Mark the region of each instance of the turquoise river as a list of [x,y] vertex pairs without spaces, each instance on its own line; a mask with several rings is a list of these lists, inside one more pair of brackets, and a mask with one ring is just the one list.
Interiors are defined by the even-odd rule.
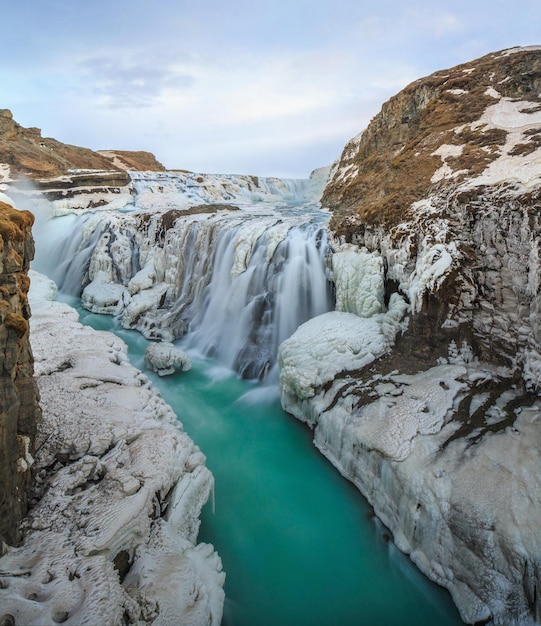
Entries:
[[[394,546],[385,529],[374,517],[370,507],[352,484],[345,480],[313,446],[309,429],[282,411],[276,389],[257,390],[254,385],[202,358],[195,358],[192,371],[162,378],[147,373],[164,398],[175,410],[186,430],[207,456],[207,464],[215,477],[215,498],[203,510],[200,540],[214,544],[221,557],[226,575],[223,626],[450,626],[462,623],[448,593],[430,582]],[[122,330],[111,317],[90,314],[80,309],[81,322],[100,329],[113,331],[128,344],[130,359],[135,366],[144,370],[143,354],[148,342],[137,332]]]

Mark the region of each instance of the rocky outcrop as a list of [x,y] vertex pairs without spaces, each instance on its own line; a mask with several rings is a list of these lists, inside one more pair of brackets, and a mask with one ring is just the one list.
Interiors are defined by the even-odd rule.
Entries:
[[[511,153],[526,160],[541,145],[541,135],[536,118],[541,104],[541,56],[538,48],[512,50],[493,54],[416,81],[385,103],[365,131],[350,141],[345,148],[322,198],[322,204],[333,210],[331,228],[337,234],[351,240],[364,230],[378,224],[393,226],[411,216],[413,203],[461,181],[476,178],[503,155]],[[515,112],[521,112],[523,119],[518,125],[506,126]],[[496,108],[497,121],[491,124],[483,116]],[[515,139],[513,135],[517,131],[521,135]],[[513,101],[523,103],[514,107]]]
[[541,123],[541,48],[505,50],[419,80],[385,104],[366,130],[347,145],[322,198],[332,210],[333,266],[338,311],[309,322],[279,349],[283,408],[313,427],[316,446],[365,494],[397,543],[428,576],[449,589],[465,621],[510,625],[541,617],[541,533],[534,521],[541,513],[539,452],[541,448],[541,338],[539,325],[540,287]]
[[0,201],[0,547],[2,541],[12,545],[20,540],[19,525],[27,509],[30,488],[36,426],[40,416],[37,387],[33,377],[33,360],[29,337],[29,324],[30,312],[27,297],[29,287],[28,268],[34,253],[34,246],[31,231],[34,218],[28,211],[21,212]]
[[113,151],[95,152],[86,148],[65,144],[54,139],[42,137],[40,128],[24,128],[14,120],[11,111],[0,108],[0,163],[8,166],[11,178],[18,179],[21,175],[33,179],[58,176],[65,174],[70,170],[126,170],[124,169],[161,171],[165,168],[152,154],[145,152]]

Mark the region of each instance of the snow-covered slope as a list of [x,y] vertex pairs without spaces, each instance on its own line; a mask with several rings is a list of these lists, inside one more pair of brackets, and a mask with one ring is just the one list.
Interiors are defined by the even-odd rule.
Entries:
[[541,48],[506,50],[417,81],[386,103],[367,129],[347,145],[323,195],[323,204],[333,209],[331,242],[338,311],[308,322],[280,347],[282,401],[286,410],[313,427],[316,446],[364,493],[399,545],[428,576],[449,589],[465,621],[508,625],[538,620],[541,613],[540,587],[541,531],[536,521],[541,513],[541,400],[540,266],[541,228]]

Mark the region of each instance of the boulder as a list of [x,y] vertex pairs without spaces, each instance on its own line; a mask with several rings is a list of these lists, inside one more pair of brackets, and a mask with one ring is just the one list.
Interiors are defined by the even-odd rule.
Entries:
[[145,361],[146,365],[160,376],[164,376],[173,374],[178,371],[189,371],[192,366],[190,357],[183,351],[172,343],[168,342],[162,342],[158,343],[153,343],[148,346],[145,351]]

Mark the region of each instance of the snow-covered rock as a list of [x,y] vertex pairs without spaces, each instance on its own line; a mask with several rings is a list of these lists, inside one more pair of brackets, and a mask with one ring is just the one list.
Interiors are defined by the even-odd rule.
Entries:
[[161,376],[169,375],[174,373],[178,370],[183,371],[189,371],[192,366],[190,357],[182,350],[169,342],[162,342],[149,345],[145,351],[145,362],[150,368]]
[[210,545],[197,544],[200,511],[213,487],[213,477],[205,466],[205,457],[182,429],[171,408],[161,398],[145,376],[129,364],[125,344],[113,335],[81,326],[76,312],[67,305],[52,301],[55,289],[51,281],[33,273],[31,337],[43,413],[37,441],[35,462],[37,486],[34,501],[27,518],[24,544],[10,550],[0,561],[0,612],[17,624],[122,624],[125,620],[133,624],[219,624],[222,616],[224,575],[219,557]]
[[[347,144],[321,200],[334,211],[330,224],[338,312],[305,323],[280,349],[282,403],[285,409],[314,428],[314,444],[367,498],[391,533],[396,544],[432,579],[449,589],[465,622],[511,626],[541,620],[541,532],[535,520],[541,515],[541,329],[539,318],[541,295],[540,234],[541,174],[541,47],[496,53],[415,82],[385,104],[366,130]],[[394,297],[403,297],[402,320],[387,326],[388,340],[378,337],[378,324],[390,313]],[[337,322],[344,315],[358,316],[357,321]]]
[[115,315],[119,314],[123,308],[125,288],[121,285],[112,283],[105,272],[101,271],[95,274],[94,278],[84,289],[81,295],[81,302],[84,307],[93,313]]

